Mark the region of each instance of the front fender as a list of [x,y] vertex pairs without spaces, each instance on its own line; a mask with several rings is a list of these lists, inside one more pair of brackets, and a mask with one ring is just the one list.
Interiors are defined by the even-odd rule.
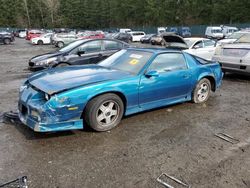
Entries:
[[62,106],[57,102],[64,101],[65,101],[65,99],[69,98],[69,99],[65,105],[66,107],[70,107],[72,110],[74,106],[78,108],[74,111],[82,112],[84,109],[86,105],[90,100],[99,95],[106,93],[118,93],[122,94],[125,98],[127,102],[126,107],[138,107],[138,91],[139,77],[133,78],[135,77],[131,78],[130,78],[118,81],[102,82],[97,84],[84,86],[79,88],[77,88],[57,94],[56,98],[54,99],[58,100],[53,102],[55,102],[53,106]]

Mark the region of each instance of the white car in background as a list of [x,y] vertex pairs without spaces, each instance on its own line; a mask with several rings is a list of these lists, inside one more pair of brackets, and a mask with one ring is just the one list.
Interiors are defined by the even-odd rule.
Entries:
[[214,26],[210,26],[206,28],[205,35],[207,38],[218,39],[222,39],[224,36],[222,28],[217,26],[216,27]]
[[191,37],[193,38],[184,38],[184,40],[188,46],[189,49],[185,50],[184,51],[190,54],[192,54],[196,56],[200,57],[204,59],[211,60],[215,52],[216,46],[215,48],[216,42],[214,40],[203,38],[195,38]]
[[122,28],[118,31],[121,33],[127,33],[132,32],[132,30],[128,28]]
[[40,45],[47,44],[51,44],[51,36],[54,34],[52,33],[47,33],[42,35],[38,37],[36,37],[31,39],[31,43],[34,44]]
[[240,30],[236,27],[224,26],[222,26],[222,30],[224,37],[228,37],[229,36],[235,32],[239,31]]
[[244,31],[239,31],[237,32],[236,32],[232,34],[224,39],[218,41],[216,45],[217,46],[225,44],[233,43],[234,42],[244,35],[245,34],[250,33],[250,32]]
[[141,31],[133,31],[128,33],[131,35],[131,41],[134,42],[140,42],[141,38],[145,36],[146,35],[145,32]]
[[220,62],[223,72],[232,72],[250,75],[250,33],[247,34],[245,34],[233,43],[231,44],[226,44],[219,46],[217,46],[215,53],[215,54],[212,59],[212,60]]
[[20,31],[18,35],[20,38],[26,38],[26,36],[27,32],[25,31]]

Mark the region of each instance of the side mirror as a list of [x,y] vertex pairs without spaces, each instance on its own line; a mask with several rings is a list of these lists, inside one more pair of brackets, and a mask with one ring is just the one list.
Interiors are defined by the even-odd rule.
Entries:
[[145,77],[149,78],[152,77],[158,77],[159,75],[159,73],[158,72],[154,70],[151,70],[145,73]]
[[85,54],[85,51],[78,51],[77,54],[78,56],[82,56],[80,55]]

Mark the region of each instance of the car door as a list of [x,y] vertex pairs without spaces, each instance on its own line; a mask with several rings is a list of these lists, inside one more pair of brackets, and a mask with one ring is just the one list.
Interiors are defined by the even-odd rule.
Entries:
[[211,60],[212,57],[214,53],[215,49],[215,41],[208,39],[206,40],[200,40],[195,43],[192,48],[193,49],[184,50],[187,52],[202,58],[206,59]]
[[215,48],[216,42],[214,40],[206,39],[207,40],[203,40],[204,48],[204,52],[205,50],[204,55],[205,59],[211,60],[215,52],[216,46]]
[[120,42],[109,40],[103,40],[104,49],[102,53],[101,54],[101,58],[102,60],[105,59],[116,52],[122,49],[123,48],[123,44]]
[[[213,55],[215,51],[215,41],[208,39],[200,41],[198,45],[196,43],[194,47],[194,49],[192,49],[194,55],[201,57],[205,59],[211,60]],[[200,45],[201,43],[202,41],[202,46]]]
[[[139,102],[140,106],[144,109],[148,109],[165,105],[180,100],[185,100],[190,92],[192,85],[192,76],[191,72],[188,68],[185,58],[181,52],[173,52],[167,53],[159,54],[152,62],[145,75],[141,76],[139,91]],[[154,76],[150,77],[146,74],[149,72],[153,72],[157,73]]]
[[45,35],[43,38],[44,45],[45,44],[50,44],[51,42],[51,35]]
[[83,44],[75,49],[70,53],[69,62],[73,65],[94,64],[95,64],[99,62],[102,59],[101,54],[103,50],[102,40],[93,40],[93,41],[89,41]]

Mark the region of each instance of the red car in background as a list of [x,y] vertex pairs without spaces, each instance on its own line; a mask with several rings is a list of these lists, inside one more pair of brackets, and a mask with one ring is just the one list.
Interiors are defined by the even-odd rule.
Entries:
[[45,33],[39,30],[28,30],[26,36],[26,40],[31,40],[33,38],[41,36],[41,35]]
[[77,35],[77,38],[80,39],[101,39],[105,37],[104,34],[100,33],[81,33]]

